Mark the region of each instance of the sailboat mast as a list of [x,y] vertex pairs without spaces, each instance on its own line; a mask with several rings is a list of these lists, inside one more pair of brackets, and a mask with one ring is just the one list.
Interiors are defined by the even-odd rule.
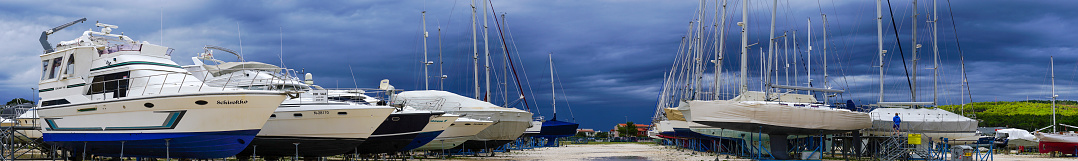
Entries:
[[[807,71],[807,82],[809,87],[813,87],[812,80],[812,76],[811,78],[812,72],[811,58],[812,44],[811,19],[808,19],[807,24],[808,22],[808,30],[807,37],[808,35],[807,42],[807,51],[806,55],[807,67],[806,65]],[[813,94],[812,90],[808,93]]]
[[[720,43],[723,46],[725,45],[725,35],[726,7],[726,0],[722,0],[721,8],[722,6],[721,21],[713,26],[720,28],[717,32],[717,37],[714,38],[719,41],[716,41],[715,48],[715,57],[714,78],[713,82],[714,82],[714,99],[719,100],[721,95],[720,95],[722,88],[722,80],[720,77],[722,73],[722,64],[724,52],[724,47],[720,47]],[[718,7],[719,3],[716,3],[716,7]],[[718,12],[715,16],[719,16]]]
[[917,17],[918,13],[917,4],[917,0],[913,0],[912,25],[912,40],[913,44],[912,48],[912,76],[915,78],[910,80],[911,82],[912,98],[911,102],[917,102],[917,81],[916,76],[917,78],[918,65],[917,67],[918,58],[917,56],[919,45],[917,42],[917,21],[918,21]]
[[552,53],[550,53],[548,54],[548,58],[550,65],[550,71],[551,75],[550,79],[551,87],[552,96],[551,94],[552,99],[553,117],[554,120],[556,120],[556,111],[557,113],[556,106],[556,102],[555,95],[556,97],[555,91],[554,76],[552,58]]
[[935,107],[938,103],[938,96],[939,62],[940,57],[938,50],[938,27],[937,20],[938,22],[937,3],[938,0],[933,0],[933,11],[932,15],[933,17],[932,21],[933,27],[933,42],[934,62],[933,73],[934,71],[933,84],[933,104]]
[[878,40],[878,51],[879,83],[879,93],[878,102],[883,102],[884,88],[884,72],[883,57],[884,57],[882,29],[882,0],[877,0],[877,18]]
[[[829,80],[828,69],[828,62],[827,58],[828,54],[827,55],[828,47],[828,41],[827,28],[828,24],[827,21],[826,14],[822,14],[823,22],[824,23],[823,28],[823,39],[824,43],[823,50],[823,78],[823,84],[824,88],[826,88],[830,89],[829,83],[828,78]],[[829,101],[830,95],[828,92],[824,92],[824,104],[827,105]]]
[[478,54],[476,25],[477,23],[476,4],[475,0],[472,0],[472,5],[471,3],[472,11],[471,24],[472,28],[473,42],[473,74],[475,99],[481,99],[480,96],[479,73],[478,75]]
[[429,77],[428,73],[429,73],[428,67],[430,64],[428,58],[428,50],[427,43],[428,33],[426,29],[425,20],[425,14],[426,10],[421,12],[422,16],[421,15],[423,23],[422,21],[423,37],[423,47],[424,51],[423,56],[424,59],[422,63],[423,63],[424,71],[424,88],[425,90],[429,90]]
[[1056,119],[1056,99],[1057,97],[1055,89],[1055,85],[1054,62],[1054,57],[1050,57],[1051,78],[1052,88],[1052,97],[1051,95],[1052,101],[1052,123],[1051,128],[1052,126],[1052,132],[1055,133],[1056,131],[1056,124],[1057,126]]
[[748,90],[747,80],[748,64],[748,37],[747,33],[748,25],[748,17],[747,13],[748,5],[748,1],[743,2],[742,16],[742,20],[739,24],[742,28],[741,34],[742,36],[742,44],[741,42],[742,48],[741,53],[740,86],[739,94],[745,94]]
[[771,90],[772,76],[771,72],[772,72],[773,65],[774,48],[775,44],[774,40],[775,40],[774,32],[776,16],[777,12],[777,0],[773,0],[773,6],[771,18],[771,22],[769,32],[769,38],[768,51],[766,60],[767,64],[766,71],[765,70],[766,75],[765,88],[761,90],[765,91],[765,100],[772,100],[769,94]]
[[489,0],[484,0],[483,25],[484,44],[485,58],[485,63],[484,65],[485,71],[484,75],[486,78],[485,82],[486,86],[486,92],[483,94],[484,96],[483,100],[489,102],[490,94],[490,59],[489,42],[488,37],[489,39],[488,18],[486,11],[488,7]]
[[443,90],[444,92],[444,80],[446,77],[443,72],[443,67],[444,63],[442,59],[442,46],[441,31],[440,27],[437,29],[438,33],[438,44],[439,50],[438,57],[439,63],[438,61],[439,67],[438,65],[439,73],[439,90]]

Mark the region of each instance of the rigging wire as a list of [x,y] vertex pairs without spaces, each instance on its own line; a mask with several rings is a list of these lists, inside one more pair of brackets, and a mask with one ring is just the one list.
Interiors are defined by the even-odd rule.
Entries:
[[[899,39],[897,27],[895,24],[895,21],[893,11],[891,8],[890,0],[887,0],[888,4],[889,13],[891,14],[890,17],[892,22],[892,26],[895,32],[896,43],[898,44],[898,47],[903,64],[904,69],[902,69],[906,72],[907,82],[910,88],[911,95],[911,99],[912,98],[913,90],[913,86],[911,82],[911,78],[909,72],[909,68],[906,64],[906,61],[903,48],[901,44],[901,40]],[[915,101],[917,100],[912,100]]]
[[[972,96],[969,84],[967,80],[967,74],[964,65],[965,64],[964,57],[964,52],[963,52],[961,47],[957,30],[957,26],[955,21],[954,18],[953,10],[951,6],[950,0],[947,0],[948,6],[948,11],[950,15],[950,19],[952,20],[952,28],[954,32],[956,45],[961,59],[961,64],[963,64],[963,66],[961,70],[961,74],[963,78],[963,82],[966,86],[966,90],[971,103],[970,106],[972,107],[973,106],[972,102],[974,102]],[[966,96],[962,96],[960,97],[964,97]]]

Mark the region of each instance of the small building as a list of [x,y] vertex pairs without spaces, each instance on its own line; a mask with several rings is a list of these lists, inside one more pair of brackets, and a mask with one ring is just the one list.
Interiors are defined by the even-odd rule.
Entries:
[[[636,135],[641,136],[647,136],[647,132],[651,126],[646,124],[633,124],[636,126],[638,134]],[[617,124],[611,131],[611,136],[620,136],[618,131],[616,130],[619,129],[619,128],[627,126],[626,124]]]
[[577,133],[584,133],[585,136],[590,137],[594,137],[597,132],[593,129],[577,129]]

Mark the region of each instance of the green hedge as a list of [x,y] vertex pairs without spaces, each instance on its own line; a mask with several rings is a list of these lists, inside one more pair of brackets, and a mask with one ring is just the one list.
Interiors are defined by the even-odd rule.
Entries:
[[[1051,116],[1052,110],[1050,101],[1040,100],[1026,100],[1028,101],[1004,102],[979,102],[966,104],[964,111],[968,117],[974,118],[980,121],[979,126],[984,127],[1009,127],[1030,130],[1034,130],[1051,125]],[[1057,101],[1057,122],[1059,123],[1078,126],[1078,101],[1071,101]],[[952,112],[962,114],[962,108],[958,105],[944,105],[939,108]],[[1068,128],[1060,126],[1060,130]]]

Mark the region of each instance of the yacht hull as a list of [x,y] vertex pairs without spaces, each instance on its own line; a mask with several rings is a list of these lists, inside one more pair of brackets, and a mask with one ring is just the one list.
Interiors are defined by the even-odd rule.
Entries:
[[234,155],[247,146],[265,123],[266,119],[286,96],[277,92],[248,92],[224,92],[127,98],[87,103],[38,108],[38,111],[43,128],[42,135],[45,142],[62,146],[69,149],[84,150],[88,154],[103,156],[120,156],[191,158],[222,158]]
[[[293,156],[297,155],[308,157],[330,156],[334,155],[345,154],[352,151],[372,135],[375,130],[395,109],[390,107],[368,108],[358,108],[348,105],[300,105],[300,107],[280,107],[269,120],[251,144],[238,155],[247,156],[254,154],[261,156]],[[300,143],[298,146],[292,143]]]
[[579,126],[579,124],[573,123],[554,120],[549,120],[542,123],[542,127],[541,131],[537,136],[558,137],[564,137],[573,136],[576,134],[576,130]]
[[411,150],[415,149],[430,143],[447,130],[447,128],[454,124],[459,116],[453,115],[445,115],[436,118],[432,118],[425,128],[424,126],[423,132],[418,135],[411,143],[404,147],[403,151]]
[[1078,135],[1074,134],[1063,134],[1041,133],[1035,133],[1036,137],[1040,140],[1038,144],[1038,148],[1040,153],[1060,152],[1066,154],[1078,154]]
[[491,125],[492,121],[483,121],[464,118],[460,118],[436,138],[427,144],[415,150],[438,150],[449,149],[460,145],[470,139],[476,137],[474,136]]
[[393,113],[378,127],[370,137],[356,148],[356,152],[365,154],[378,153],[389,153],[401,151],[417,137],[421,133],[423,129],[429,122],[432,116],[441,115],[433,113]]
[[717,100],[715,101],[689,101],[689,107],[692,112],[691,121],[713,127],[740,131],[787,135],[812,135],[842,133],[871,127],[871,120],[868,113],[854,112],[841,109],[831,109],[824,107],[819,108],[811,107],[794,107],[790,105],[783,105],[773,102],[750,103],[734,101]]

